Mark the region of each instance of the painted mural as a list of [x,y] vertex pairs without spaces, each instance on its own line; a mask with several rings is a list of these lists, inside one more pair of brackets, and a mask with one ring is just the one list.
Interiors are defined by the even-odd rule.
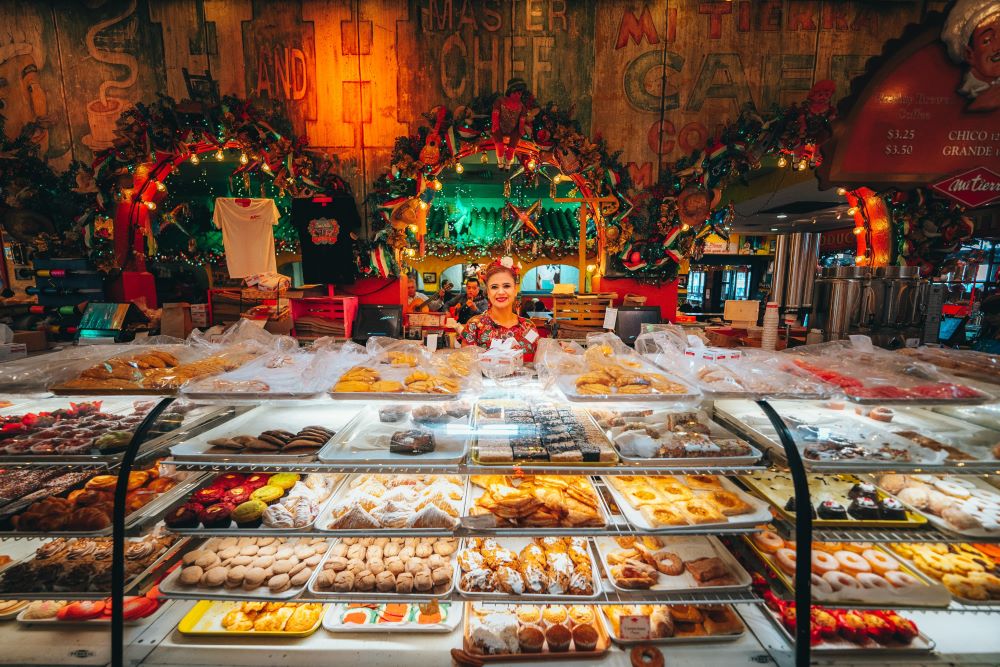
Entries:
[[339,157],[343,174],[360,194],[386,168],[395,138],[426,122],[422,115],[438,104],[454,105],[504,87],[509,78],[522,78],[536,96],[571,111],[592,134],[603,136],[622,156],[638,188],[656,181],[658,166],[704,145],[714,132],[748,106],[763,109],[802,98],[817,80],[834,80],[838,99],[848,92],[848,81],[862,70],[868,56],[880,53],[884,42],[944,3],[781,0],[656,1],[604,0],[51,0],[1,4],[0,59],[0,109],[7,138],[29,133],[51,165],[64,169],[73,159],[90,163],[95,152],[113,143],[116,118],[128,105],[166,95],[176,99],[260,95],[281,101],[298,133]]

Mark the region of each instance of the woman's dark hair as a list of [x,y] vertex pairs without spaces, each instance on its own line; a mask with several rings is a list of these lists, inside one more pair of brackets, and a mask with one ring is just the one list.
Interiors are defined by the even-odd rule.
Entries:
[[506,273],[510,274],[516,285],[518,281],[517,276],[514,269],[503,266],[499,264],[494,264],[488,267],[483,277],[483,282],[488,283],[492,277],[500,273]]

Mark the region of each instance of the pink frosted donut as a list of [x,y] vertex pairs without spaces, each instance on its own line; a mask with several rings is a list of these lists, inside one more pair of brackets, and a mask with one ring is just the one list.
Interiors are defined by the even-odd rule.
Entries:
[[920,585],[920,582],[914,577],[904,572],[896,570],[892,570],[887,572],[883,575],[887,581],[895,587],[907,587]]
[[887,572],[893,570],[898,570],[900,566],[898,561],[884,552],[874,549],[866,549],[861,555],[871,565],[872,569],[876,574],[883,575]]
[[783,539],[776,532],[769,530],[765,530],[753,535],[752,539],[757,547],[762,551],[766,553],[774,553],[783,547],[785,543]]
[[796,567],[797,555],[795,551],[789,548],[780,548],[775,552],[774,557],[780,569],[786,573],[794,575]]
[[811,574],[811,586],[813,595],[831,595],[833,592],[833,588],[831,584],[820,576],[816,574]]
[[855,578],[845,573],[839,571],[827,572],[821,577],[830,584],[834,592],[838,592],[846,589],[857,590],[861,590],[861,585]]
[[837,559],[830,553],[821,551],[815,551],[812,555],[811,569],[815,574],[822,575],[827,572],[839,570],[840,565]]
[[842,570],[849,574],[857,574],[871,571],[872,567],[867,560],[858,554],[851,551],[841,550],[833,554],[840,564]]
[[879,575],[872,573],[861,573],[857,575],[858,582],[866,589],[877,589],[890,590],[894,587],[887,579]]

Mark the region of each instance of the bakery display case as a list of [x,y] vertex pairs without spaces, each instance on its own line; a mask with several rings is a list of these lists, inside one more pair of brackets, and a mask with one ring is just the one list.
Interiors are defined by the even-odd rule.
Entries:
[[[28,414],[56,413],[77,438],[90,400],[102,420],[131,435],[127,446],[102,458],[99,450],[54,466],[45,451],[5,464],[0,483],[5,522],[0,551],[12,560],[0,572],[0,612],[14,613],[0,628],[16,662],[31,663],[30,646],[65,644],[88,654],[82,664],[113,662],[109,641],[114,606],[109,578],[117,532],[110,523],[98,535],[67,529],[68,517],[103,504],[124,480],[130,510],[121,518],[123,590],[121,642],[131,664],[313,664],[343,660],[362,651],[371,664],[566,660],[621,665],[654,646],[680,661],[727,664],[766,660],[795,665],[798,598],[810,600],[809,647],[818,660],[975,663],[1000,656],[1000,642],[988,630],[1000,612],[994,451],[1000,431],[937,410],[990,410],[992,404],[907,405],[902,398],[864,406],[821,387],[822,398],[709,399],[679,392],[669,401],[662,390],[614,401],[622,387],[652,387],[661,371],[629,366],[630,357],[598,348],[586,364],[624,364],[601,377],[612,390],[592,401],[567,401],[559,383],[596,380],[592,365],[527,381],[456,380],[457,391],[431,397],[423,384],[407,393],[408,376],[443,372],[434,354],[414,359],[408,349],[339,367],[315,397],[277,400],[213,384],[213,395],[156,402],[158,411],[125,397],[49,398],[4,409],[16,425]],[[806,449],[831,441],[856,455],[810,459]],[[782,427],[802,454],[800,470],[782,443]],[[9,439],[43,441],[35,422]],[[801,563],[802,523],[810,527],[810,556]],[[802,565],[814,575],[805,591],[795,585]],[[764,401],[782,417],[776,425],[756,401]],[[809,497],[795,491],[795,475],[809,483]],[[381,382],[400,382],[404,390],[389,392]],[[678,371],[678,385],[699,387]],[[169,488],[146,494],[156,479]],[[93,426],[93,440],[110,429]]]

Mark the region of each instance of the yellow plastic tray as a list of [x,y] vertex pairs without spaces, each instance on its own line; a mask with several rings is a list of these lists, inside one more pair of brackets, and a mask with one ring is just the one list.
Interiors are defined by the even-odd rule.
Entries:
[[267,637],[301,638],[311,635],[320,627],[325,611],[325,605],[318,615],[315,623],[309,629],[294,632],[282,631],[231,631],[224,628],[221,624],[222,618],[230,611],[242,602],[236,601],[199,601],[184,617],[178,625],[178,629],[182,634],[196,636]]

